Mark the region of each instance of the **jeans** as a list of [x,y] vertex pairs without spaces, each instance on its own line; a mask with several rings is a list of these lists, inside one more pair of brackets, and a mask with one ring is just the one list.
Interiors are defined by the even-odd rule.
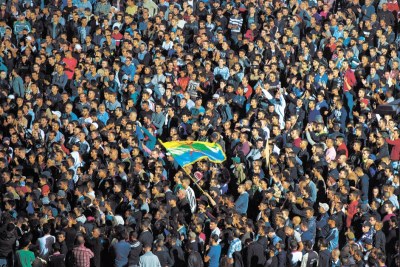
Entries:
[[344,93],[345,95],[345,97],[347,101],[347,105],[349,114],[348,113],[349,119],[351,119],[352,121],[353,117],[353,112],[352,114],[354,105],[353,94],[350,92],[348,91]]
[[234,44],[236,45],[238,42],[238,37],[239,33],[235,32],[231,32],[231,38]]
[[7,267],[8,266],[8,262],[6,258],[0,258],[0,267]]

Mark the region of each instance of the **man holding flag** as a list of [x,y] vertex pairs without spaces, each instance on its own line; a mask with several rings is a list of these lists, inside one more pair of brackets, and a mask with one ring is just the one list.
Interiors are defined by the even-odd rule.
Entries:
[[190,207],[192,214],[195,213],[197,205],[196,197],[194,191],[190,186],[190,179],[188,176],[184,176],[183,180],[182,178],[182,183],[183,187],[186,191],[187,198],[189,202]]

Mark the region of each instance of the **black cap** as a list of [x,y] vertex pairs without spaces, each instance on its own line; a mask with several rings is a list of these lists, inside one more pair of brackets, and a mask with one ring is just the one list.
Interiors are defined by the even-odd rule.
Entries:
[[45,171],[41,173],[40,177],[50,178],[51,177],[51,173],[49,171]]
[[371,227],[371,223],[367,221],[366,220],[363,224],[363,226],[367,227]]

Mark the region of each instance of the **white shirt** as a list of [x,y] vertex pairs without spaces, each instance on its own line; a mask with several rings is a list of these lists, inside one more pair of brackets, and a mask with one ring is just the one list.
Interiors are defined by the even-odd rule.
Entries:
[[193,189],[189,186],[186,190],[186,194],[191,210],[192,213],[195,213],[197,204],[196,199],[195,193],[194,193]]
[[49,234],[46,235],[40,238],[38,238],[37,242],[38,242],[40,253],[40,257],[46,260],[47,260],[50,255],[50,254],[52,251],[52,246],[56,241],[55,237]]

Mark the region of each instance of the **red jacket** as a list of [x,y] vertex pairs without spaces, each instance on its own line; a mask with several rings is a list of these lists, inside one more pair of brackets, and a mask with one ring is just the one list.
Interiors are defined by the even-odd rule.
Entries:
[[349,228],[351,226],[352,220],[354,216],[357,212],[358,202],[358,200],[355,200],[350,203],[348,207],[346,221],[346,227]]
[[348,158],[348,151],[347,147],[345,143],[342,143],[342,144],[338,146],[336,151],[339,152],[340,150],[344,150],[347,158]]
[[73,77],[75,68],[76,68],[77,64],[78,63],[76,59],[72,57],[73,58],[65,58],[62,60],[65,64],[65,73],[67,76],[70,81]]
[[[347,79],[347,83],[345,81],[343,84],[343,88],[344,92],[350,91],[355,84],[356,84],[356,80],[354,72],[349,68],[348,68],[344,75],[344,78]],[[347,85],[348,82],[349,85]]]
[[387,138],[386,141],[389,144],[393,146],[391,152],[391,157],[390,155],[391,160],[395,161],[399,161],[400,159],[400,139],[392,140],[391,140]]

